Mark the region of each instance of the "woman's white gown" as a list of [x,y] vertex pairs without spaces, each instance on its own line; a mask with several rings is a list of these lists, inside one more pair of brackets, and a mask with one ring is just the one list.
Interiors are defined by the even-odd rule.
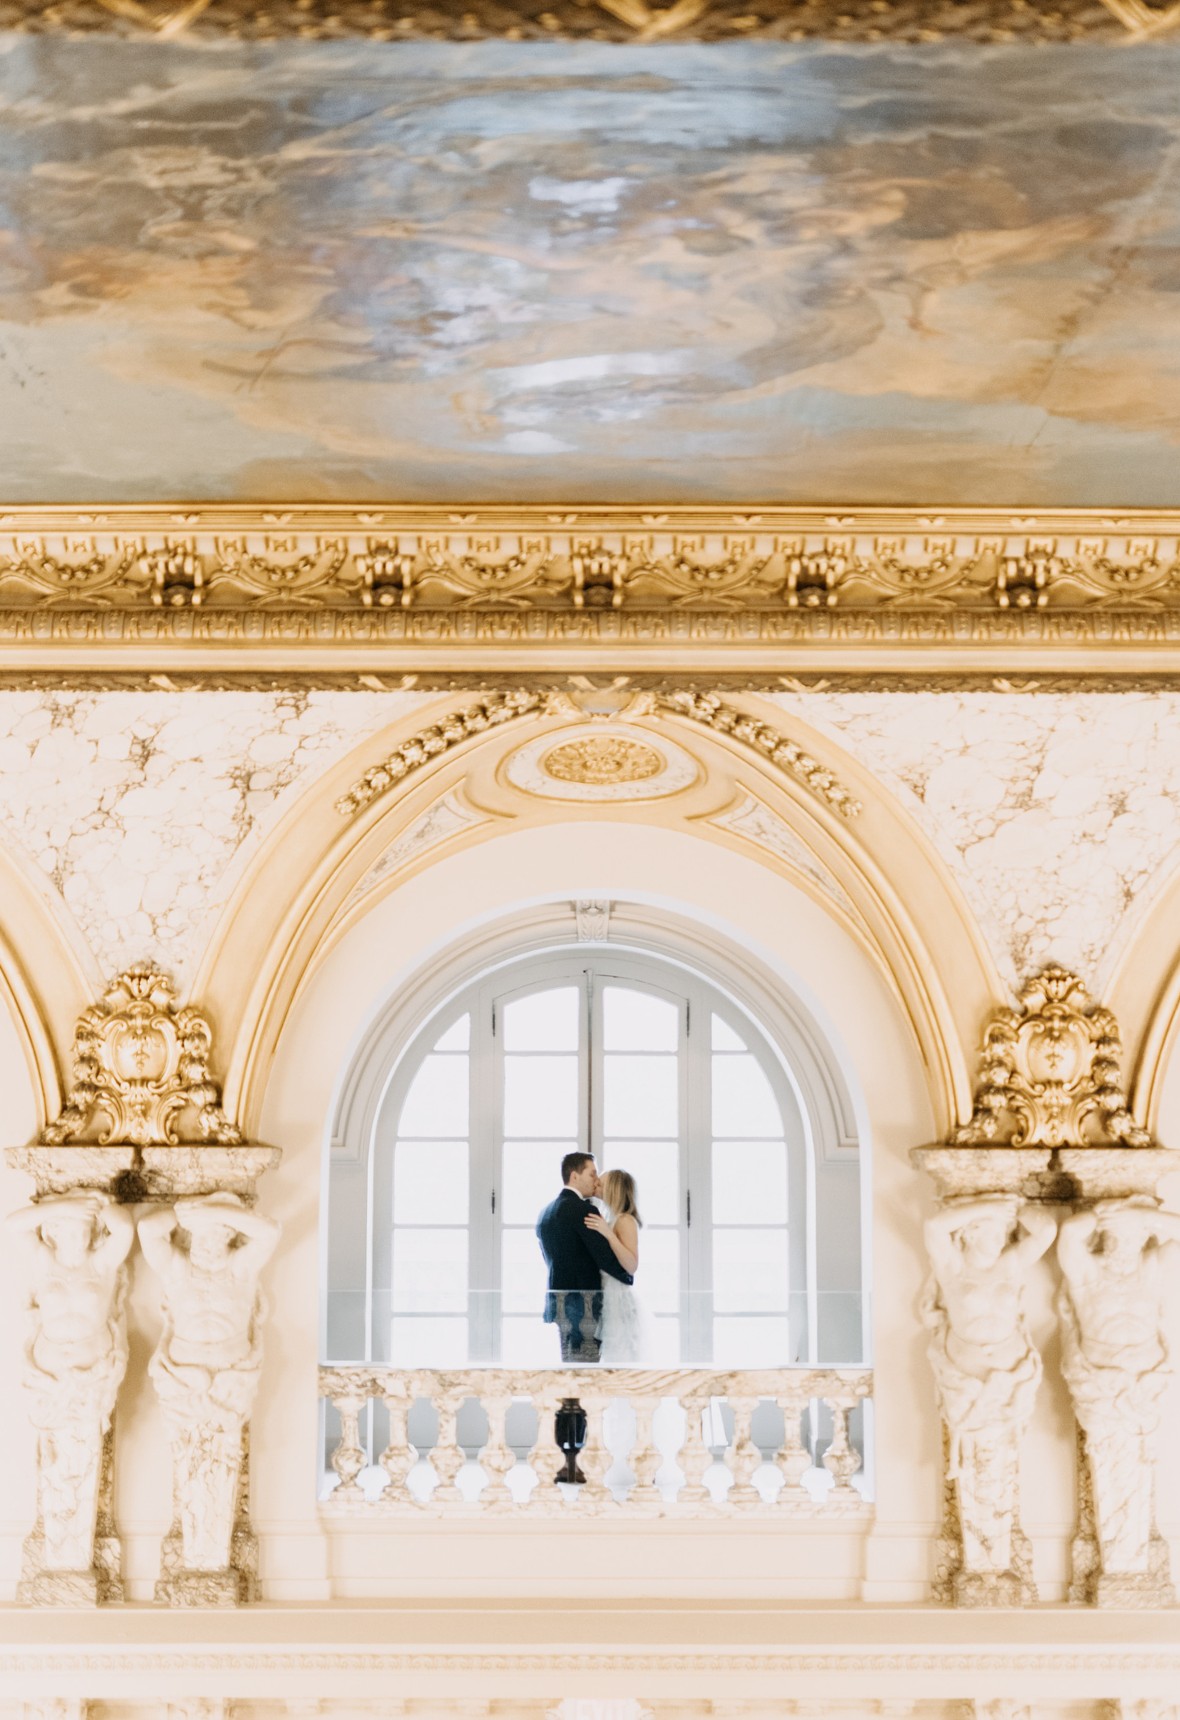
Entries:
[[[604,1275],[602,1282],[602,1312],[600,1324],[600,1365],[607,1367],[654,1367],[656,1363],[656,1336],[654,1320],[633,1285],[626,1285],[616,1278]],[[604,1203],[599,1202],[600,1209],[613,1230],[615,1217]]]

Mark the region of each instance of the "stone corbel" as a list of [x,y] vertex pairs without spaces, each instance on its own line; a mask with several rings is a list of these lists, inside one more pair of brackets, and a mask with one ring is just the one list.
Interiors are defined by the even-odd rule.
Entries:
[[[1079,1421],[1079,1528],[1074,1544],[1073,1600],[1115,1604],[1170,1604],[1172,1591],[1153,1515],[1153,1412],[1162,1360],[1135,1373],[1107,1365],[1114,1359],[1102,1344],[1103,1308],[1121,1292],[1103,1238],[1132,1231],[1142,1241],[1127,1269],[1152,1275],[1155,1253],[1180,1223],[1159,1213],[1158,1183],[1180,1165],[1180,1154],[1159,1148],[1130,1116],[1120,1080],[1120,1037],[1112,1014],[1092,1004],[1077,976],[1051,966],[1024,987],[1017,1007],[998,1011],[985,1031],[973,1116],[943,1144],[913,1150],[912,1159],[933,1179],[940,1209],[926,1227],[933,1263],[923,1303],[944,1426],[945,1510],[935,1586],[936,1598],[957,1605],[1011,1604],[1034,1596],[1018,1508],[1019,1449],[1042,1369],[1021,1309],[1026,1272],[1051,1241],[1064,1207],[1058,1253],[1066,1278],[1057,1302],[1063,1328],[1063,1364]],[[1137,1569],[1130,1585],[1109,1563],[1130,1558]],[[1152,1362],[1152,1331],[1137,1359]]]
[[[177,1005],[168,975],[147,962],[124,971],[77,1022],[73,1058],[73,1083],[60,1115],[47,1124],[36,1143],[7,1149],[7,1162],[31,1176],[36,1189],[31,1207],[12,1217],[37,1245],[25,1384],[38,1433],[38,1516],[26,1545],[21,1597],[33,1604],[96,1604],[121,1599],[121,1548],[110,1513],[115,1440],[112,1406],[126,1360],[124,1259],[134,1232],[132,1207],[139,1211],[141,1236],[146,1212],[169,1215],[170,1252],[187,1262],[191,1236],[184,1218],[222,1238],[236,1274],[249,1238],[266,1237],[268,1254],[278,1227],[252,1214],[258,1177],[279,1161],[279,1149],[247,1142],[221,1108],[219,1089],[210,1076],[211,1027],[199,1008]],[[220,1403],[217,1369],[207,1370],[205,1397],[227,1424],[212,1438],[174,1440],[175,1522],[163,1550],[157,1597],[176,1604],[231,1603],[254,1597],[256,1548],[248,1517],[248,1398],[241,1382],[255,1378],[262,1347],[253,1278],[242,1315],[249,1326],[250,1368],[235,1357],[229,1407]],[[115,1233],[126,1242],[117,1272],[103,1277],[110,1340],[104,1343],[97,1320],[91,1345],[111,1386],[109,1405],[95,1396],[95,1362],[54,1343],[54,1321],[72,1297],[90,1307]],[[194,1539],[182,1529],[196,1482],[218,1472],[233,1520],[225,1535],[201,1543],[226,1545],[225,1568],[194,1570],[187,1561]],[[165,1329],[152,1367],[158,1390],[167,1369],[156,1362],[177,1335],[166,1290]],[[53,1548],[68,1548],[70,1568],[55,1566]],[[77,1521],[59,1524],[65,1497]],[[88,1535],[85,1569],[78,1548]]]

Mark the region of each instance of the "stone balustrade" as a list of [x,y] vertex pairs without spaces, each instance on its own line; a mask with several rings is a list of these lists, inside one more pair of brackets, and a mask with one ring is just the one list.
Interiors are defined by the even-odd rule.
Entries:
[[[853,1414],[873,1393],[869,1368],[715,1371],[710,1369],[410,1370],[359,1364],[320,1368],[320,1395],[331,1411],[325,1445],[324,1508],[335,1514],[399,1513],[548,1515],[567,1511],[683,1516],[750,1513],[847,1514],[866,1509],[863,1418]],[[585,1437],[576,1456],[584,1483],[556,1485],[566,1460],[557,1442],[556,1418],[570,1399],[577,1399],[585,1418]]]

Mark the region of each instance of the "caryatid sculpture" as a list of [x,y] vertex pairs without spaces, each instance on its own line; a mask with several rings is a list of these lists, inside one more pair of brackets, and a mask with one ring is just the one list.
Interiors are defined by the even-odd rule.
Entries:
[[1160,1251],[1167,1243],[1180,1241],[1180,1217],[1161,1211],[1151,1198],[1104,1200],[1063,1220],[1057,1250],[1064,1279],[1058,1297],[1063,1369],[1084,1441],[1083,1459],[1088,1467],[1098,1552],[1098,1571],[1075,1574],[1075,1583],[1091,1590],[1083,1597],[1112,1605],[1160,1605],[1172,1601],[1166,1548],[1154,1520],[1154,1444],[1160,1418],[1160,1400],[1170,1368],[1164,1335]]
[[932,1268],[923,1297],[921,1317],[931,1332],[929,1352],[949,1441],[948,1479],[955,1488],[962,1539],[962,1566],[955,1574],[953,1600],[962,1605],[1012,1605],[1035,1597],[1018,1515],[1020,1440],[1030,1421],[1043,1368],[1023,1313],[1023,1291],[1030,1269],[1052,1244],[1056,1222],[1038,1207],[1023,1206],[1015,1195],[994,1194],[949,1202],[924,1227]]
[[76,1191],[40,1200],[10,1215],[9,1224],[33,1243],[24,1379],[31,1419],[37,1431],[38,1570],[25,1578],[23,1598],[77,1604],[98,1599],[95,1566],[96,1525],[105,1439],[129,1356],[125,1315],[126,1259],[136,1232],[131,1214],[96,1192]]
[[[243,1436],[257,1389],[262,1359],[261,1328],[265,1310],[258,1284],[259,1274],[278,1242],[278,1224],[247,1209],[237,1195],[218,1193],[184,1199],[141,1218],[138,1232],[144,1255],[163,1283],[164,1330],[148,1368],[159,1399],[172,1448],[175,1508],[181,1543],[181,1579],[192,1577],[192,1600],[213,1598],[210,1577],[228,1574],[243,1455]],[[185,1599],[174,1589],[160,1598]]]

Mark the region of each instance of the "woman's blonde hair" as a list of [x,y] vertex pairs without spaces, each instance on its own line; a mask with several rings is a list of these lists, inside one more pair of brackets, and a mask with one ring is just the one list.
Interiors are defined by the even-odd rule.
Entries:
[[632,1216],[638,1226],[643,1227],[638,1207],[635,1178],[623,1169],[609,1169],[600,1178],[600,1195],[616,1217],[625,1214]]

